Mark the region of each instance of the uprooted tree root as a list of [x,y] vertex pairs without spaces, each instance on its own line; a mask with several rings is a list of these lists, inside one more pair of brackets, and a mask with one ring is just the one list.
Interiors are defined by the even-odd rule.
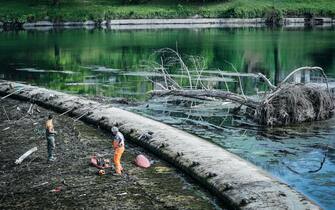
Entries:
[[[248,75],[263,81],[268,85],[270,92],[259,99],[252,98],[245,96],[241,82],[240,76],[247,76],[238,72],[234,66],[228,62],[232,66],[236,73],[225,72],[218,70],[226,85],[226,90],[219,90],[205,85],[202,81],[204,69],[204,61],[199,62],[197,58],[191,56],[192,66],[188,67],[177,51],[169,48],[164,48],[157,52],[169,55],[164,59],[168,61],[165,65],[161,56],[161,63],[156,63],[147,67],[155,70],[164,75],[164,81],[160,82],[154,81],[149,78],[148,79],[155,83],[160,89],[151,91],[151,94],[157,96],[168,96],[166,95],[181,96],[187,98],[194,98],[204,100],[211,100],[213,99],[226,100],[248,107],[246,114],[259,124],[270,126],[295,124],[305,122],[324,120],[332,117],[334,110],[334,102],[329,90],[328,85],[328,80],[322,68],[318,67],[302,67],[294,70],[277,86],[271,84],[270,80],[260,73],[256,74],[250,73]],[[317,71],[325,81],[327,86],[326,89],[316,85],[296,83],[290,83],[295,74],[303,72],[301,71]],[[168,72],[171,67],[181,69],[181,72],[186,72],[185,76],[188,78],[189,87],[185,89],[178,82],[174,80]],[[234,76],[238,77],[239,87],[242,94],[234,93],[230,91],[227,84],[224,79],[225,76]]]
[[294,124],[304,122],[315,121],[329,119],[333,114],[334,109],[334,105],[332,99],[330,95],[327,91],[320,89],[319,87],[300,84],[287,84],[279,88],[274,94],[273,94],[268,97],[257,106],[254,117],[254,120],[260,124],[267,125],[283,125]]

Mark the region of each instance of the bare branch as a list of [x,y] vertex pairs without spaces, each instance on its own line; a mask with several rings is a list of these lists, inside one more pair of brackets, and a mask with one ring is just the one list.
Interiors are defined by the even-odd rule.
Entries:
[[[245,94],[244,93],[241,81],[240,77],[238,74],[238,78],[241,91],[243,97],[246,98]],[[228,63],[230,66],[231,64],[231,67],[236,71],[234,72],[239,73],[233,64],[227,61],[224,62]]]
[[170,95],[188,97],[192,98],[209,97],[223,99],[227,99],[236,102],[254,109],[258,106],[258,102],[255,101],[246,97],[243,97],[238,94],[233,93],[231,92],[219,90],[164,90],[160,91],[151,91],[151,95],[162,96]]
[[271,90],[273,90],[277,88],[275,85],[273,85],[267,77],[261,73],[258,73],[258,76],[261,78],[267,83]]

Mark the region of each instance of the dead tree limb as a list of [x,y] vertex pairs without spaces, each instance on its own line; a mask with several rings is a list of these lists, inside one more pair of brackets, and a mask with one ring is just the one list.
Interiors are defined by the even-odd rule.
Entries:
[[32,148],[26,152],[15,161],[15,164],[21,164],[23,160],[29,156],[31,154],[36,151],[37,151],[37,147],[33,147],[35,148]]
[[4,106],[2,106],[4,112],[8,120],[10,120],[9,116],[8,115]]
[[[238,76],[238,79],[241,92],[243,97],[246,99],[246,96],[245,96],[241,80],[240,76]],[[236,73],[239,73],[233,64],[227,61],[224,61],[227,63],[231,66]]]
[[[219,90],[208,85],[217,85],[208,82],[206,87],[202,82],[202,74],[205,66],[200,65],[204,63],[198,60],[201,60],[193,56],[190,57],[192,68],[187,67],[178,51],[168,48],[164,48],[156,52],[163,53],[170,53],[165,59],[167,62],[164,68],[164,63],[161,55],[161,64],[158,64],[159,68],[164,77],[165,87],[163,83],[154,82],[164,90],[155,90],[148,92],[155,96],[166,96],[170,95],[203,100],[214,100],[218,99],[231,101],[250,108],[246,113],[255,121],[260,124],[269,126],[280,125],[285,125],[304,122],[328,119],[334,114],[335,106],[328,87],[328,81],[326,75],[321,67],[302,67],[297,69],[292,72],[277,86],[273,85],[269,79],[264,75],[260,73],[239,73],[232,63],[225,61],[233,68],[235,72],[229,72],[215,71],[214,74],[219,74],[222,76],[238,77],[238,83],[240,90],[240,94],[236,93],[230,92],[225,80],[224,81],[228,91]],[[298,72],[303,70],[316,71],[320,71],[322,75],[327,83],[327,87],[328,93],[317,86],[313,87],[301,83],[293,84],[287,82],[292,76]],[[256,98],[247,97],[244,93],[241,76],[249,76],[260,79],[266,83],[270,90],[266,95],[261,98]],[[168,70],[181,70],[186,73],[189,80],[189,87],[183,88],[183,81],[179,81],[180,85],[170,75]],[[213,73],[212,70],[206,73]],[[192,85],[192,80],[196,82]]]
[[163,53],[167,53],[169,52],[175,55],[176,56],[178,61],[180,65],[182,70],[186,71],[186,72],[188,76],[190,88],[193,89],[192,81],[192,77],[191,76],[190,71],[178,52],[170,48],[164,48],[157,51],[158,52]]
[[320,67],[314,67],[304,66],[306,67],[301,67],[294,70],[287,76],[286,77],[280,84],[281,85],[285,83],[295,74],[300,71],[307,70],[317,70],[322,72],[322,74],[325,78],[327,81],[327,77],[325,75],[324,70]]
[[272,90],[276,89],[277,87],[271,83],[269,79],[264,75],[261,73],[256,74],[265,81],[265,82],[270,88]]
[[246,97],[246,98],[237,94],[231,92],[219,90],[158,90],[154,91],[150,91],[153,96],[165,96],[170,95],[187,97],[192,98],[196,98],[198,99],[202,97],[207,97],[223,99],[227,99],[233,101],[251,108],[256,109],[258,105],[258,102]]
[[311,67],[307,66],[305,67],[301,67],[292,71],[280,84],[279,86],[280,86],[288,81],[291,77],[291,76],[300,71],[306,70],[313,71],[313,70],[316,71],[320,71],[322,75],[326,82],[326,84],[327,90],[330,96],[331,96],[330,90],[329,89],[328,78],[325,73],[323,69],[320,67]]
[[18,92],[24,89],[25,88],[21,88],[7,95],[2,97],[0,100],[1,100],[5,99]]

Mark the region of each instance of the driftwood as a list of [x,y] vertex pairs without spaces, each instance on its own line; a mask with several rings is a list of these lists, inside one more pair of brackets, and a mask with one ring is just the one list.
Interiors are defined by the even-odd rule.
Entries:
[[264,81],[270,88],[272,90],[276,89],[277,87],[271,83],[269,79],[264,75],[262,73],[258,73],[259,78],[262,78]]
[[7,119],[10,120],[9,116],[8,115],[4,106],[2,106],[2,107]]
[[330,95],[326,91],[316,87],[307,86],[302,84],[286,84],[275,90],[261,101],[257,101],[247,97],[245,98],[241,95],[226,91],[214,90],[165,90],[153,91],[152,94],[158,96],[172,95],[177,96],[182,96],[192,98],[204,99],[204,97],[209,97],[232,101],[248,107],[254,110],[253,120],[263,125],[285,125],[311,121],[325,120],[333,116],[334,107],[334,103]]
[[334,105],[331,97],[326,91],[316,87],[307,86],[302,84],[286,84],[281,87],[268,97],[264,100],[260,104],[256,109],[254,118],[259,124],[270,125],[285,125],[304,122],[308,122],[320,120],[324,120],[329,118],[333,115]]
[[157,91],[151,91],[152,95],[161,96],[171,95],[176,96],[180,96],[192,98],[203,99],[206,97],[217,98],[226,100],[227,99],[255,109],[259,104],[259,103],[255,101],[248,98],[244,98],[244,97],[234,93],[228,91],[214,90],[159,90]]
[[[227,84],[227,91],[212,89],[199,82],[201,79],[201,73],[204,72],[203,69],[199,69],[199,65],[195,65],[196,73],[196,82],[194,86],[192,83],[192,73],[176,51],[172,50],[166,50],[176,55],[176,59],[183,71],[186,71],[189,78],[189,88],[182,88],[177,82],[173,80],[164,66],[163,61],[160,65],[159,69],[164,69],[161,73],[165,74],[164,84],[154,81],[162,90],[155,90],[150,92],[154,96],[168,96],[168,95],[207,100],[215,99],[228,100],[250,108],[246,114],[252,117],[254,121],[262,125],[266,125],[270,126],[277,125],[284,125],[328,119],[334,114],[334,103],[328,87],[328,79],[322,68],[318,67],[302,67],[293,71],[277,86],[273,85],[269,79],[264,75],[260,73],[251,75],[255,78],[261,78],[268,86],[270,90],[262,99],[246,97],[243,90],[239,74],[235,67],[231,64],[235,71],[231,74],[225,73],[225,75],[230,76],[234,75],[238,77],[241,94],[234,93],[228,90]],[[302,84],[288,83],[292,76],[300,71],[320,71],[327,84],[327,91],[317,86]],[[197,85],[201,84],[200,89]],[[193,57],[193,63],[196,63]]]
[[32,148],[26,152],[15,161],[15,164],[21,164],[23,160],[33,153],[33,152],[37,151],[37,147],[33,147],[35,148]]
[[30,104],[30,106],[27,112],[27,114],[28,114],[32,115],[34,110],[34,105],[36,104]]

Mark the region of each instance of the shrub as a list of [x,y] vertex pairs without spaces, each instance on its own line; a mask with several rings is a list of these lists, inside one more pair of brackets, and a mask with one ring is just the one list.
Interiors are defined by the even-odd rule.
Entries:
[[267,25],[281,25],[283,21],[283,14],[281,10],[276,9],[272,7],[271,9],[265,12],[265,17],[266,21],[265,19]]

